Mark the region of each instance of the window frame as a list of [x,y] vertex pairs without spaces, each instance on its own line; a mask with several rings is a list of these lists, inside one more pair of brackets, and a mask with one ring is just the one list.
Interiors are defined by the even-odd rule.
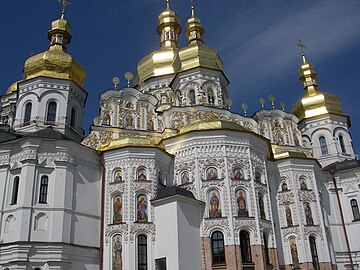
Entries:
[[57,111],[57,102],[53,100],[51,100],[47,105],[46,113],[45,124],[48,125],[55,125],[56,121]]
[[354,220],[355,221],[360,220],[360,213],[358,203],[356,199],[351,199],[350,202],[350,204]]
[[325,155],[329,154],[327,142],[325,137],[324,136],[320,136],[319,139],[319,143],[320,147],[321,155]]
[[340,145],[341,151],[342,153],[346,154],[347,152],[346,153],[346,148],[344,139],[343,135],[340,134],[338,137]]
[[316,237],[312,236],[310,236],[309,239],[309,244],[312,260],[312,265],[314,270],[319,270],[320,268],[319,261],[319,257],[316,244]]
[[[140,270],[147,270],[148,268],[148,252],[147,247],[148,249],[147,239],[147,235],[143,234],[139,234],[137,237],[137,269]],[[140,260],[140,256],[143,256],[142,260]],[[143,249],[144,251],[146,251],[142,253]],[[143,247],[144,247],[144,249],[140,248]],[[140,240],[145,240],[143,241]],[[144,239],[141,239],[142,238]]]
[[19,176],[15,176],[13,180],[12,187],[12,193],[11,198],[10,205],[16,205],[18,200],[20,179]]
[[[39,196],[38,204],[47,204],[48,189],[49,183],[49,177],[46,175],[42,175],[40,179]],[[45,181],[46,178],[46,183]],[[44,179],[44,183],[43,181]]]
[[251,245],[250,240],[250,236],[249,232],[245,230],[241,230],[239,234],[240,244],[241,257],[242,261],[243,264],[252,263]]
[[[214,231],[211,236],[211,250],[212,264],[215,265],[226,265],[225,247],[224,236],[222,232],[220,231]],[[217,238],[220,236],[222,238]],[[217,236],[216,240],[215,237],[215,236]],[[221,246],[222,248],[222,253],[221,250]]]
[[27,102],[24,106],[24,111],[23,126],[31,125],[30,124],[31,120],[32,108],[32,102]]

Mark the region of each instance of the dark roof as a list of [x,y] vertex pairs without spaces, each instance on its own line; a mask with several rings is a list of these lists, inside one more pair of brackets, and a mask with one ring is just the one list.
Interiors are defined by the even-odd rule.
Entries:
[[18,138],[22,136],[20,135],[15,133],[9,128],[0,127],[0,143],[3,142],[5,142],[17,139]]
[[332,171],[336,172],[338,171],[342,171],[358,167],[360,167],[360,161],[355,159],[350,159],[352,160],[345,160],[340,162],[338,161],[327,166],[321,169],[324,171],[328,171],[330,172]]
[[58,131],[55,130],[51,127],[46,127],[48,128],[44,129],[25,135],[24,137],[34,137],[51,139],[64,140],[72,140]]
[[177,195],[181,195],[192,199],[196,200],[192,192],[180,187],[176,186],[172,186],[170,187],[166,187],[162,189],[159,190],[155,199],[154,200],[162,199],[165,198]]

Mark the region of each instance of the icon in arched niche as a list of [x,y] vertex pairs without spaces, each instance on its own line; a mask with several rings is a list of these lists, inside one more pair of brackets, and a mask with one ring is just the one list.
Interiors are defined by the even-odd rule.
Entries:
[[181,174],[181,184],[185,184],[190,182],[189,176],[189,172],[187,171],[183,171]]
[[211,190],[209,193],[209,216],[210,218],[221,217],[222,213],[221,215],[220,195],[219,192],[216,190]]
[[125,128],[133,128],[134,125],[133,124],[134,121],[132,120],[134,120],[132,115],[133,114],[130,113],[126,114],[125,121]]
[[114,182],[121,182],[122,180],[122,171],[120,170],[116,170],[114,174]]
[[282,179],[281,182],[281,190],[283,191],[287,191],[288,189],[288,187],[286,179]]
[[298,252],[297,249],[296,240],[292,238],[291,240],[290,238],[290,248],[292,260],[294,266],[297,267],[299,264]]
[[148,124],[148,130],[150,131],[154,131],[154,123],[152,119],[151,118],[150,116],[148,119],[147,126]]
[[235,167],[233,170],[233,179],[236,180],[244,180],[245,178],[244,170],[238,167]]
[[261,182],[261,175],[262,173],[258,170],[256,170],[255,173],[255,181],[257,182]]
[[248,211],[246,199],[246,195],[244,191],[242,190],[238,190],[236,194],[236,199],[238,212],[238,216],[248,216]]
[[289,206],[290,205],[286,205],[285,210],[287,224],[288,228],[289,226],[293,226],[293,223],[291,210]]
[[213,180],[218,179],[218,172],[216,168],[214,167],[209,167],[206,171],[206,179],[209,180]]
[[147,205],[147,199],[146,195],[139,195],[137,199],[137,221],[140,222],[148,222]]
[[146,173],[146,169],[144,168],[140,168],[138,171],[137,181],[138,180],[147,180]]
[[309,202],[305,202],[304,205],[304,209],[306,221],[306,225],[314,225],[314,221],[313,220],[311,207]]
[[113,223],[116,224],[122,223],[122,197],[119,195],[114,198],[113,207]]
[[112,251],[113,265],[112,270],[122,270],[122,247],[123,249],[122,236],[120,235],[115,235],[113,238],[113,253]]
[[302,177],[301,177],[299,181],[300,183],[300,189],[303,190],[307,190],[307,188],[306,179]]
[[104,111],[103,121],[103,125],[108,125],[108,127],[111,123],[111,113],[110,111],[106,111],[105,113]]

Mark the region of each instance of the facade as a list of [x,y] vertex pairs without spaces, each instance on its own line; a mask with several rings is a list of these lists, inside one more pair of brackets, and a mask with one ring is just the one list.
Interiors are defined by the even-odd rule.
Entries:
[[181,30],[180,19],[167,2],[167,8],[159,15],[157,31],[160,37],[160,49],[149,54],[139,61],[134,79],[134,87],[107,90],[100,95],[100,114],[94,118],[89,135],[84,137],[81,127],[87,93],[82,87],[86,72],[66,51],[71,40],[70,27],[64,16],[53,22],[48,35],[50,42],[49,49],[26,60],[23,79],[13,84],[1,98],[0,163],[0,251],[0,269],[141,269],[182,269],[186,270],[249,269],[358,269],[360,262],[360,246],[356,240],[359,236],[360,164],[352,148],[349,117],[342,112],[340,98],[322,92],[317,85],[317,74],[303,53],[299,76],[306,92],[289,113],[275,108],[271,110],[262,109],[250,117],[231,112],[231,102],[227,89],[228,81],[222,69],[222,62],[216,50],[203,43],[204,29],[200,19],[195,16],[194,7],[186,25],[187,46],[181,47],[178,40]]

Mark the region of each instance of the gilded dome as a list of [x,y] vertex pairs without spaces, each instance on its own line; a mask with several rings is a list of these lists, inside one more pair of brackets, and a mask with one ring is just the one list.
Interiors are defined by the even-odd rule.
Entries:
[[303,63],[299,70],[300,76],[300,80],[303,84],[305,92],[304,96],[299,100],[295,104],[292,109],[292,113],[297,116],[300,121],[305,118],[309,118],[324,114],[330,113],[339,114],[343,114],[342,109],[341,101],[337,96],[321,92],[317,84],[317,75],[315,71],[313,66],[307,62],[304,54],[302,55]]
[[17,84],[23,80],[20,80],[15,82],[7,89],[6,94],[7,95],[17,91]]
[[63,17],[51,23],[53,28],[48,33],[48,38],[50,41],[50,45],[48,50],[39,54],[32,56],[25,62],[24,70],[25,80],[41,76],[54,78],[71,80],[80,86],[82,86],[86,77],[85,71],[70,55],[66,53],[66,45],[71,42],[71,37],[70,33],[71,27]]
[[158,24],[157,31],[160,36],[160,49],[146,56],[138,62],[137,68],[137,72],[135,77],[134,84],[137,85],[145,81],[150,78],[165,75],[174,74],[180,70],[181,66],[179,55],[179,47],[178,36],[181,31],[179,16],[175,12],[170,9],[169,2],[167,2],[167,8],[158,17]]

